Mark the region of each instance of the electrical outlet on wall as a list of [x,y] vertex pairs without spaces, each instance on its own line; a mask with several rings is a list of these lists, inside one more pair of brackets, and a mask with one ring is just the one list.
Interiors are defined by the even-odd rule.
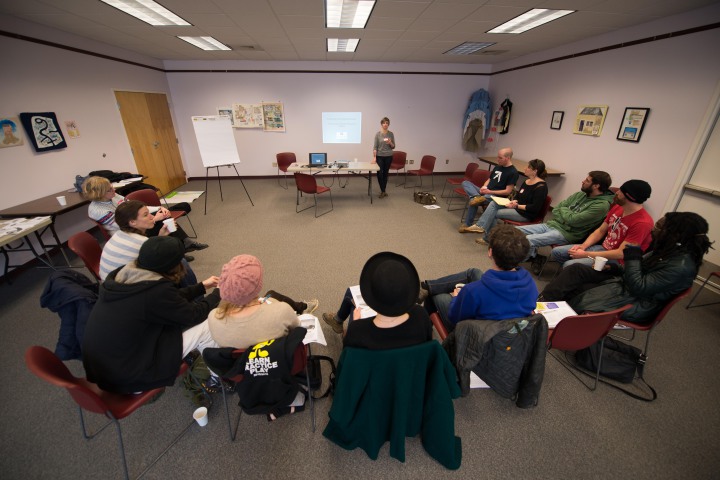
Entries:
[[446,159],[446,164],[449,164],[449,159]]
[[411,164],[414,164],[414,160],[409,160],[410,165]]
[[273,167],[277,167],[277,162],[273,162],[272,165]]

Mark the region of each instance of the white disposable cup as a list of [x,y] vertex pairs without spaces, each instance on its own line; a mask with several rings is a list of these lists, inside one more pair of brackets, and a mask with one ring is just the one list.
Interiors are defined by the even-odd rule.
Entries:
[[598,271],[602,271],[604,267],[608,260],[607,258],[597,256],[599,257],[595,257],[593,266],[594,270]]
[[455,288],[459,288],[460,289],[464,287],[466,285],[463,283],[459,283],[455,285]]
[[175,232],[177,229],[174,219],[170,218],[168,219],[163,220],[164,225],[166,226],[168,231],[171,233]]
[[199,407],[194,411],[193,416],[197,423],[202,427],[206,426],[208,423],[208,417],[207,415],[208,411],[206,407]]
[[63,206],[67,205],[66,197],[64,196],[57,196],[56,198],[58,202],[61,206]]

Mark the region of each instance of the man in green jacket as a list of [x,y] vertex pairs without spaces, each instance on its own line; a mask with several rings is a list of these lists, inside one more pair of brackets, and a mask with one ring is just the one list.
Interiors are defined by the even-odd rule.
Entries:
[[553,218],[546,223],[517,227],[526,235],[530,245],[530,249],[528,257],[532,263],[531,268],[534,273],[538,274],[547,257],[537,254],[537,247],[548,245],[562,245],[578,243],[585,239],[603,220],[607,214],[614,197],[613,193],[609,189],[612,182],[611,176],[607,172],[601,171],[591,171],[581,184],[581,191],[572,195],[555,206],[552,212]]

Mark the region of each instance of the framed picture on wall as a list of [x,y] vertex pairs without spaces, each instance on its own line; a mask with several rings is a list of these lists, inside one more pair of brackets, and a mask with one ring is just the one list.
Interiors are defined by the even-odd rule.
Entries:
[[564,111],[553,111],[553,112],[551,120],[551,124],[550,129],[560,130],[562,125],[564,115]]
[[578,134],[592,136],[600,136],[608,110],[608,105],[582,105],[578,107],[573,133]]
[[642,133],[650,110],[649,108],[635,107],[626,107],[623,117],[617,136],[618,140],[628,141],[638,143]]

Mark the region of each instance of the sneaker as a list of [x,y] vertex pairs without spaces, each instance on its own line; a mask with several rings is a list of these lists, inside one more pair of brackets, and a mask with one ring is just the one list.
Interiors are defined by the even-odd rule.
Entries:
[[467,225],[462,233],[473,233],[484,234],[485,232],[484,228],[479,226],[475,224],[472,225],[468,226]]
[[303,313],[306,314],[312,314],[319,306],[319,300],[317,299],[310,299],[312,300],[307,300],[303,302],[306,304],[306,308]]
[[485,197],[481,195],[479,195],[470,199],[469,204],[471,206],[478,206],[482,204],[486,201]]
[[209,245],[197,242],[193,242],[187,245],[186,244],[185,251],[188,252],[197,251],[205,249],[209,247]]
[[426,289],[421,287],[418,296],[417,300],[417,304],[420,305],[427,299],[429,295],[429,291]]
[[343,326],[342,322],[337,322],[335,314],[331,313],[323,313],[322,317],[324,322],[329,325],[330,325],[334,332],[339,334],[343,334]]
[[547,257],[539,254],[531,259],[531,271],[536,275],[540,275],[544,265],[547,261]]
[[488,246],[490,244],[482,237],[475,239],[475,243],[479,244],[480,245]]

